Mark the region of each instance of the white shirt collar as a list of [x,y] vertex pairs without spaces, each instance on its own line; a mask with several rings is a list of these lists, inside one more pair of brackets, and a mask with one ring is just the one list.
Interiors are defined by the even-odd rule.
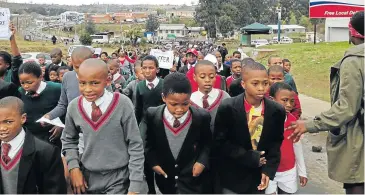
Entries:
[[[23,128],[22,129],[19,134],[10,141],[8,142],[7,143],[11,145],[11,146],[8,156],[11,158],[13,158],[18,152],[22,147],[24,142],[25,136],[25,132]],[[2,144],[7,142],[1,142],[1,144]]]
[[61,61],[58,65],[58,66],[62,66],[62,59]]
[[[112,96],[113,94],[109,92],[105,89],[104,88],[104,92],[102,96],[98,98],[95,102],[96,106],[100,106],[104,101],[105,97],[111,94]],[[91,107],[92,102],[87,101],[84,97],[84,101],[86,104],[90,104]]]
[[159,82],[159,78],[157,77],[151,82],[150,83],[147,79],[146,82],[146,86],[149,88],[148,84],[151,83],[155,84],[154,85],[155,88],[157,86]]
[[[97,105],[100,109],[102,113],[105,113],[109,106],[113,100],[114,94],[110,92],[105,89],[104,90],[104,94],[99,98],[95,101],[96,107]],[[85,111],[87,115],[91,118],[92,108],[92,102],[87,101],[84,97],[83,100],[82,104]]]
[[[37,94],[41,94],[41,92],[43,92],[45,90],[47,83],[43,81],[42,80],[36,92]],[[27,94],[28,94],[28,92],[24,93]]]
[[[175,117],[171,114],[167,108],[168,107],[165,107],[164,112],[164,116],[167,121],[168,121],[171,126],[172,126],[175,120]],[[190,111],[189,111],[187,112],[186,112],[183,116],[178,119],[180,123],[186,122],[185,121],[187,118]]]
[[[203,98],[205,94],[201,92],[199,90],[195,92],[191,95],[191,98],[190,98],[192,102],[200,107],[203,107]],[[207,102],[208,100],[209,105],[212,105],[217,99],[219,95],[220,91],[219,89],[213,88],[212,90],[208,95]]]
[[223,63],[219,69],[218,67],[219,65],[217,63],[217,67],[216,65],[217,69],[218,73],[219,72],[223,71],[223,67],[224,65]]
[[116,81],[121,75],[118,71],[117,73],[113,75],[113,81]]
[[[215,88],[212,88],[211,92],[208,93],[207,96],[208,94],[208,99],[210,98],[214,98],[214,101],[219,94],[219,90]],[[202,97],[206,95],[205,94],[198,90],[198,95],[201,100],[204,98]]]

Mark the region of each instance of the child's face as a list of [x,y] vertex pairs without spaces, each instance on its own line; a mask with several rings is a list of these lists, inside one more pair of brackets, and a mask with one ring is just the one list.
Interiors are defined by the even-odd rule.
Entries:
[[111,75],[112,75],[116,74],[119,70],[119,69],[118,65],[112,64],[108,64],[109,71]]
[[32,74],[23,73],[19,75],[19,77],[20,83],[23,89],[27,92],[36,92],[38,89],[42,80],[42,77],[37,77],[33,74]]
[[269,81],[268,76],[266,70],[248,70],[244,72],[244,74],[242,82],[242,86],[245,90],[246,97],[249,97],[257,101],[261,101],[269,87]]
[[198,59],[198,61],[204,60],[204,55],[203,54],[199,54]]
[[278,102],[279,104],[283,105],[287,113],[289,113],[293,110],[294,106],[294,95],[293,91],[288,91],[290,90],[282,89],[284,90],[280,90],[275,94],[274,101]]
[[267,65],[270,67],[276,65],[282,66],[282,59],[279,57],[273,57],[272,59],[271,57],[270,63]]
[[44,65],[45,63],[45,59],[43,58],[38,58],[38,61],[40,65]]
[[215,55],[215,56],[217,59],[219,66],[222,62],[222,57],[220,52],[216,52]]
[[146,60],[142,62],[142,69],[144,77],[149,81],[153,81],[156,77],[157,72],[158,70],[154,61],[150,60]]
[[226,56],[225,61],[230,61],[232,57],[230,56]]
[[235,62],[233,63],[232,64],[231,70],[233,74],[233,75],[240,76],[241,72],[241,63],[239,62]]
[[284,82],[284,76],[282,72],[277,72],[271,71],[269,74],[269,78],[270,86],[271,86],[275,83],[280,82]]
[[72,66],[72,60],[70,56],[68,59],[67,57],[67,64],[68,66]]
[[166,96],[163,95],[162,97],[169,111],[174,117],[178,119],[182,117],[189,109],[190,103],[190,94],[181,94],[173,93],[175,94],[170,94]]
[[54,82],[58,81],[59,77],[58,79],[58,75],[56,71],[50,71],[49,74],[50,81]]
[[196,62],[197,58],[197,56],[193,55],[195,54],[189,53],[186,55],[188,63],[190,64],[194,64]]
[[26,114],[20,114],[18,110],[19,109],[17,109],[10,106],[6,107],[0,108],[0,140],[6,142],[8,142],[12,140],[18,135],[22,128],[22,126],[26,121]]
[[110,84],[110,80],[108,78],[108,73],[105,72],[102,67],[87,67],[87,64],[86,67],[84,67],[80,68],[80,70],[78,74],[79,80],[79,89],[81,93],[85,98],[88,102],[93,102],[100,98],[104,93],[104,88]]
[[145,77],[144,76],[141,68],[136,68],[135,70],[137,79],[140,81],[145,80]]
[[241,54],[235,53],[237,54],[234,54],[233,58],[240,59],[241,59]]
[[62,83],[63,80],[63,77],[66,72],[70,72],[69,71],[68,69],[61,69],[63,70],[59,70],[59,74],[58,77],[59,75],[59,79]]
[[284,62],[283,65],[284,71],[289,72],[290,72],[291,67],[291,63],[289,62]]
[[112,54],[112,59],[116,59],[118,57],[117,54]]
[[79,59],[75,58],[77,59],[72,59],[73,70],[77,73],[79,72],[79,68],[82,63],[84,60],[83,59]]
[[100,60],[107,61],[108,60],[108,56],[103,53],[100,57],[102,59]]
[[204,93],[208,93],[211,91],[216,80],[216,71],[214,67],[206,65],[202,65],[195,68],[194,78],[198,85],[199,91],[203,92]]

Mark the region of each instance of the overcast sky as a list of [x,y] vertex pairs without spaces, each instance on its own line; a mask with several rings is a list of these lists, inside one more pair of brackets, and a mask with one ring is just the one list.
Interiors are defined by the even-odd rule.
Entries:
[[199,1],[197,0],[116,0],[118,1],[112,0],[76,0],[78,1],[72,0],[50,0],[52,1],[46,0],[8,0],[8,2],[25,3],[43,3],[52,4],[50,3],[59,4],[73,5],[90,4],[96,3],[105,4],[129,4],[127,5],[134,4],[167,4],[180,5],[184,4],[191,5],[191,1],[196,3]]

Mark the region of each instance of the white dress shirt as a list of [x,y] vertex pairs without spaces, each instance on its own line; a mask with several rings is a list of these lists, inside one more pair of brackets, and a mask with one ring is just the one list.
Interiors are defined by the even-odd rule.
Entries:
[[[164,112],[164,117],[167,122],[168,122],[171,127],[172,127],[175,120],[175,117],[168,111],[167,107],[165,107]],[[183,116],[178,119],[178,121],[181,123],[179,124],[183,124],[187,118],[189,113],[189,112],[190,111],[186,112]]]
[[[10,151],[9,151],[8,155],[12,160],[15,156],[23,146],[25,137],[25,132],[23,128],[21,131],[15,138],[8,142],[7,143],[11,145]],[[1,142],[1,144],[5,143],[7,142]]]
[[217,66],[217,72],[219,72],[223,71],[223,67],[224,65],[222,63],[220,68],[219,69],[217,64],[216,68]]
[[150,83],[147,79],[146,82],[146,86],[150,89],[152,88],[147,84],[152,83],[153,83],[155,89],[156,87],[157,86],[159,82],[159,78],[157,77],[151,82]]
[[[40,94],[43,90],[44,92],[44,90],[46,87],[47,83],[43,81],[42,80],[36,92],[38,94]],[[28,92],[24,93],[27,94],[28,94]]]
[[113,81],[115,82],[121,75],[121,74],[117,72],[117,73],[113,75]]
[[[103,114],[104,114],[111,103],[113,99],[113,93],[109,92],[108,91],[104,89],[104,93],[100,98],[95,101],[96,106],[98,106]],[[84,97],[83,100],[83,107],[86,113],[89,117],[90,119],[92,118],[91,113],[92,115],[92,102],[88,102]]]
[[[201,92],[199,90],[195,92],[191,95],[191,101],[193,102],[200,107],[203,107],[203,97],[205,94]],[[207,100],[209,104],[209,106],[213,104],[215,102],[219,95],[219,90],[214,88],[213,88],[211,92],[207,94],[209,95],[208,96]]]

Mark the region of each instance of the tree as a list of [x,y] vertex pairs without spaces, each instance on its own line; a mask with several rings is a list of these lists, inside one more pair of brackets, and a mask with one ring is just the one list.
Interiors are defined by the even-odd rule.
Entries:
[[222,34],[226,36],[226,35],[234,29],[234,24],[232,20],[229,16],[225,15],[220,17],[219,16],[218,23],[219,29]]
[[91,45],[92,43],[92,36],[91,38],[90,34],[86,33],[84,33],[80,36],[79,41],[80,39],[81,44],[86,45]]
[[298,24],[296,17],[294,13],[295,12],[290,12],[290,18],[289,16],[290,20],[289,18],[289,24],[293,25]]
[[89,23],[88,21],[85,27],[85,31],[90,35],[95,34],[96,30],[95,25],[93,22],[89,21]]
[[146,22],[146,27],[145,27],[147,32],[155,32],[159,27],[159,22],[156,16],[155,16],[151,14],[148,16],[148,20]]
[[303,15],[302,15],[300,19],[299,24],[300,25],[304,27],[308,30],[311,30],[312,28],[312,26],[309,18]]
[[159,8],[155,11],[157,11],[157,15],[166,15],[166,10],[161,8]]

